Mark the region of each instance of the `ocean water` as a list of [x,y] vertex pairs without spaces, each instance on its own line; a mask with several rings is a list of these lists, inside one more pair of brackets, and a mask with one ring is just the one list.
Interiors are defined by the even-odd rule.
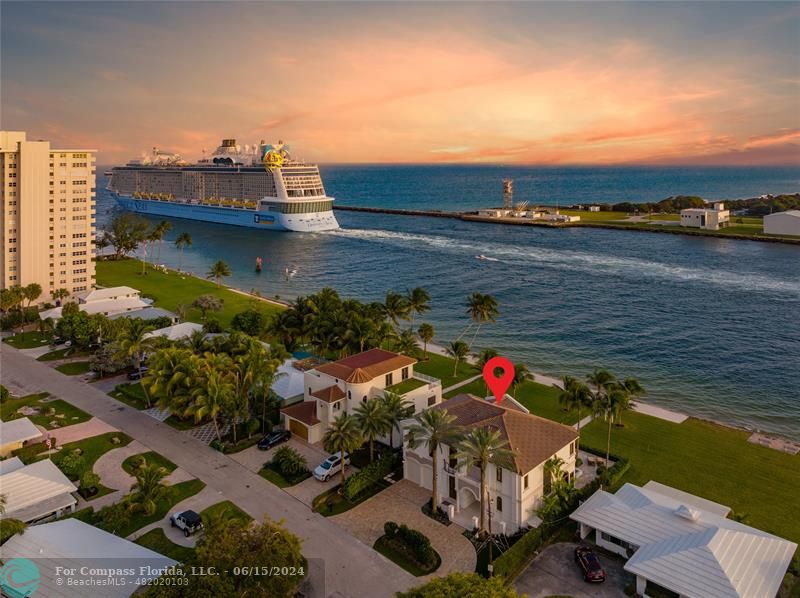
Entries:
[[[788,245],[595,229],[558,230],[464,222],[446,219],[338,212],[341,231],[310,234],[272,233],[174,219],[170,239],[187,230],[195,243],[184,255],[184,268],[202,275],[217,258],[226,261],[234,272],[228,283],[245,290],[256,289],[265,295],[289,298],[331,285],[343,295],[368,300],[381,299],[388,289],[401,290],[421,285],[432,294],[432,310],[421,319],[434,324],[441,345],[457,337],[468,323],[464,301],[474,291],[496,295],[501,313],[496,324],[484,326],[475,342],[477,347],[491,347],[545,375],[585,375],[595,367],[606,367],[618,376],[637,376],[648,391],[646,400],[664,407],[739,426],[770,431],[800,440],[800,247]],[[659,199],[677,193],[696,193],[717,199],[797,190],[797,169],[759,169],[757,174],[717,168],[711,181],[701,175],[707,170],[639,169],[612,172],[569,169],[512,169],[518,195],[522,172],[530,171],[532,189],[549,189],[551,199],[566,203],[625,199]],[[326,189],[343,204],[448,209],[486,205],[482,193],[499,195],[502,167],[330,167],[325,168]],[[103,190],[98,192],[98,225],[114,214],[114,202]],[[165,242],[161,262],[176,266],[177,251]],[[283,273],[286,266],[297,267],[298,274],[287,281]],[[265,269],[256,275],[253,262],[260,255]],[[476,260],[479,253],[495,260]]]

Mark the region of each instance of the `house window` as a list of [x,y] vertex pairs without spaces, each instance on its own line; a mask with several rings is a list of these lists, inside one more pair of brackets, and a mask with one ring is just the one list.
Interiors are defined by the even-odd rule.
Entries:
[[502,483],[503,479],[503,477],[502,472],[503,472],[502,468],[498,467],[496,467],[496,478],[497,482]]
[[427,401],[427,404],[429,407],[434,405],[436,400],[436,397],[434,396],[430,396]]
[[393,373],[390,373],[385,375],[385,386],[391,386],[393,383]]
[[448,483],[449,497],[454,500],[458,499],[457,498],[456,485],[454,476],[451,475],[447,477],[449,481]]
[[448,447],[449,449],[449,458],[448,463],[449,467],[454,469],[457,467],[456,450],[452,447]]
[[347,395],[348,400],[351,400],[352,396],[351,398],[351,391],[348,390]]
[[334,410],[336,411],[340,411],[341,409],[341,402],[337,402],[335,403],[334,404]]
[[523,479],[523,483],[524,489],[528,489],[529,485],[529,480],[528,475],[525,475]]
[[401,379],[404,380],[408,379],[409,375],[409,371],[408,367],[406,367],[402,369],[401,374]]
[[309,395],[313,392],[312,391],[311,387],[308,387],[308,393]]
[[574,455],[575,453],[575,442],[572,442],[570,445],[570,455]]
[[498,496],[497,498],[496,496],[496,508],[497,512],[502,512],[502,497]]
[[363,396],[362,399],[361,403],[366,403],[367,401],[367,396]]

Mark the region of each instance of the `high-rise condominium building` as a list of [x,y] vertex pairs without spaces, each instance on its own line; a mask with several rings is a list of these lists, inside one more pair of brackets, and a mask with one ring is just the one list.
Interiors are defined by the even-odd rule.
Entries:
[[28,141],[24,132],[0,131],[0,240],[3,256],[0,266],[0,281],[2,288],[37,283],[43,288],[39,302],[52,300],[52,292],[65,288],[72,295],[92,288],[95,276],[94,251],[95,225],[95,150],[79,149],[52,149],[48,141]]

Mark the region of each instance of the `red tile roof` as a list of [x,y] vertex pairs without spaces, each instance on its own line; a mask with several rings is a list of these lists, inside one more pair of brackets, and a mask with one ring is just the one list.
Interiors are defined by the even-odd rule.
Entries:
[[344,391],[337,385],[334,385],[312,392],[311,396],[330,403],[343,399],[345,395]]
[[316,416],[316,401],[305,401],[281,409],[281,412],[294,419],[311,426],[318,424],[320,421]]
[[485,400],[469,394],[460,394],[431,408],[446,410],[448,414],[455,417],[454,424],[465,428],[480,427],[491,427],[499,430],[501,437],[508,441],[509,447],[514,453],[514,459],[518,474],[525,474],[547,460],[570,443],[579,437],[574,428],[553,421],[520,411],[513,405],[506,406]]
[[406,366],[413,365],[417,360],[407,356],[376,348],[333,362],[319,366],[315,369],[320,372],[349,383],[362,383],[371,381],[375,378]]

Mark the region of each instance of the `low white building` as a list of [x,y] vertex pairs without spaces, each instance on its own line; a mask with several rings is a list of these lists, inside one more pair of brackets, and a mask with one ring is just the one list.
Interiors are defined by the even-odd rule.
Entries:
[[730,211],[724,208],[724,203],[720,202],[715,202],[712,208],[691,208],[681,210],[680,217],[680,225],[683,227],[701,228],[707,230],[717,230],[729,226],[730,222]]
[[[540,505],[543,497],[550,492],[550,478],[544,475],[544,463],[555,456],[563,460],[562,472],[567,479],[574,479],[577,452],[576,443],[578,435],[575,429],[531,414],[521,405],[508,396],[498,405],[493,398],[484,399],[468,394],[460,394],[432,408],[446,410],[449,415],[455,417],[453,424],[466,432],[473,428],[490,427],[499,431],[514,453],[514,470],[502,469],[490,463],[486,476],[488,482],[489,510],[492,533],[514,533],[521,527],[538,525],[539,521],[534,512]],[[442,501],[442,507],[452,520],[469,529],[480,515],[480,472],[477,468],[459,464],[455,458],[456,447],[441,445],[438,456],[438,488]],[[427,489],[432,489],[432,460],[424,444],[413,450],[404,442],[404,478]]]
[[593,206],[589,206],[588,209],[589,212],[600,212],[600,206],[594,205]]
[[0,422],[0,457],[5,457],[15,450],[22,448],[28,442],[32,440],[37,440],[41,438],[42,433],[27,417],[23,417],[7,421]]
[[507,217],[512,210],[507,209],[495,208],[490,208],[488,209],[481,209],[477,211],[479,216],[496,218]]
[[800,210],[787,210],[789,211],[779,212],[764,216],[763,223],[764,233],[777,235],[800,236]]
[[74,510],[77,500],[72,494],[77,491],[77,487],[66,477],[50,459],[47,459],[23,466],[20,460],[12,467],[3,468],[3,472],[0,476],[0,487],[6,498],[5,517],[17,519],[29,523],[48,519],[52,517],[59,517]]
[[[149,307],[149,303],[141,299],[139,291],[127,286],[97,289],[78,295],[78,306],[79,310],[91,315],[100,313],[109,316],[140,310]],[[51,318],[55,320],[61,318],[63,306],[59,306],[51,309],[42,311],[39,316],[43,319]]]
[[203,326],[200,324],[189,322],[185,322],[152,331],[144,335],[144,338],[163,337],[171,341],[185,340],[191,337],[195,332],[203,330]]
[[797,547],[794,543],[727,518],[730,508],[652,481],[641,487],[627,483],[613,495],[600,489],[569,516],[580,524],[580,536],[585,538],[594,532],[597,545],[629,558],[624,568],[636,576],[636,593],[646,597],[650,591],[661,596],[664,589],[682,598],[772,598],[776,595]]
[[311,443],[320,442],[330,423],[343,412],[353,413],[358,405],[370,399],[383,396],[386,390],[398,393],[413,405],[415,413],[442,401],[442,389],[440,380],[413,372],[416,359],[407,356],[376,348],[336,361],[322,364],[304,372],[304,401],[281,409],[285,427],[295,435]]
[[[135,543],[92,526],[77,519],[71,518],[29,527],[21,534],[15,535],[3,545],[3,559],[24,558],[31,560],[36,566],[40,576],[38,589],[31,595],[52,598],[71,598],[81,596],[90,596],[100,598],[126,598],[148,581],[158,578],[166,570],[177,565],[176,561]],[[114,575],[105,574],[109,570],[117,570]],[[64,573],[73,570],[74,574]]]

